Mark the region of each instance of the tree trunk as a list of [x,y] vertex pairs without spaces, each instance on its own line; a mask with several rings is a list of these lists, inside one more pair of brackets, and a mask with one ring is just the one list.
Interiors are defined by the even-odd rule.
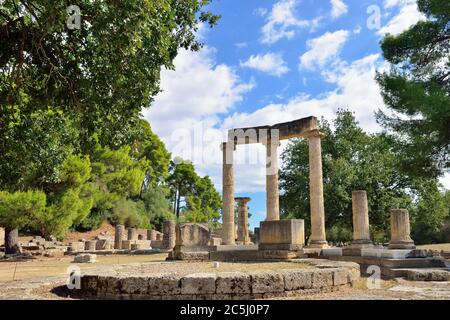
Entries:
[[177,219],[179,218],[180,204],[180,199],[181,197],[180,192],[178,192],[177,201],[176,200],[177,204],[176,202],[177,206],[176,215]]
[[18,229],[12,229],[6,228],[5,231],[5,254],[17,254],[21,253],[20,247],[19,244]]
[[176,188],[175,193],[173,204],[173,213],[176,214],[176,207],[177,197],[178,191]]

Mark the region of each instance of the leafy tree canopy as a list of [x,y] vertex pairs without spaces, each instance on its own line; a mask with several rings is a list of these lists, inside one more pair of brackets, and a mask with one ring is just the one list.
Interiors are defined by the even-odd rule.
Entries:
[[392,130],[395,135],[396,147],[402,154],[401,164],[403,171],[416,176],[437,176],[450,169],[449,151],[450,147],[450,5],[448,0],[417,0],[419,11],[426,15],[427,19],[416,24],[397,36],[388,35],[382,40],[381,47],[385,58],[392,66],[390,72],[378,73],[377,78],[385,103],[393,113],[378,112],[377,117],[378,121],[387,128]]

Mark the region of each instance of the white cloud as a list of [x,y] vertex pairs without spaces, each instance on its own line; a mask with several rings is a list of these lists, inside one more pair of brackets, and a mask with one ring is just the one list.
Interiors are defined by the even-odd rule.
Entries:
[[248,46],[248,43],[246,42],[240,42],[233,44],[238,48],[244,48]]
[[[374,118],[374,112],[380,108],[386,110],[375,79],[375,71],[386,68],[379,54],[372,54],[350,63],[342,62],[331,71],[322,73],[324,80],[336,85],[335,89],[314,97],[304,94],[292,99],[286,103],[270,104],[251,113],[241,112],[234,113],[225,119],[221,126],[222,131],[232,128],[272,124],[288,121],[304,117],[313,116],[319,117],[323,116],[327,119],[333,119],[338,108],[345,108],[354,112],[357,120],[364,129],[370,132],[375,132],[381,130]],[[265,191],[265,177],[263,165],[243,166],[235,166],[235,184],[237,189],[249,192]],[[248,148],[259,157],[264,155],[264,147],[253,145]],[[281,153],[287,143],[282,143],[279,153]],[[237,154],[243,152],[238,150]]]
[[259,7],[261,8],[257,8],[254,10],[254,14],[262,17],[266,16],[268,12],[268,9],[267,8]]
[[149,120],[154,131],[163,139],[169,151],[173,152],[173,156],[180,156],[197,164],[199,171],[205,174],[209,171],[201,163],[219,161],[220,156],[219,143],[223,140],[222,133],[215,128],[220,114],[229,112],[235,104],[243,100],[243,95],[254,87],[254,82],[243,83],[232,68],[223,64],[215,64],[214,49],[206,47],[199,52],[181,51],[174,61],[177,70],[163,70],[161,76],[161,87],[163,91],[158,95],[150,108],[143,111],[144,117]]
[[347,40],[349,35],[349,32],[345,30],[340,30],[332,33],[328,32],[317,38],[308,41],[307,44],[309,50],[303,54],[300,58],[300,66],[301,68],[313,70],[316,66],[322,67],[329,62],[337,59],[339,54]]
[[245,67],[255,69],[259,71],[267,73],[271,75],[279,77],[288,72],[289,68],[287,67],[285,62],[283,59],[281,54],[277,53],[269,53],[262,55],[251,55],[247,61],[240,63],[241,67]]
[[450,190],[450,173],[447,173],[439,179],[440,182],[443,186],[445,190]]
[[337,18],[348,12],[348,8],[346,4],[345,4],[343,0],[330,0],[330,1],[332,8],[331,14],[332,18],[336,19]]
[[282,0],[274,4],[270,12],[266,16],[266,22],[262,29],[263,36],[261,40],[261,43],[272,44],[284,38],[291,39],[295,34],[297,29],[307,27],[315,29],[320,21],[321,20],[317,18],[310,20],[303,20],[296,18],[295,9],[299,2],[298,0]]
[[398,6],[400,7],[399,13],[392,18],[387,24],[377,31],[377,35],[383,36],[388,33],[395,35],[399,34],[411,26],[415,24],[419,21],[425,19],[424,14],[419,11],[417,5],[416,1],[406,0],[388,0],[384,2],[385,8],[390,8]]

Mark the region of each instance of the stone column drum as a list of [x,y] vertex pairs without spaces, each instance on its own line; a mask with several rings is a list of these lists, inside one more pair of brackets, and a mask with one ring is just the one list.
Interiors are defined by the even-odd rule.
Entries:
[[322,248],[327,246],[325,227],[325,214],[324,210],[323,187],[322,165],[321,144],[321,140],[325,135],[318,130],[314,130],[305,136],[309,139],[309,155],[310,177],[310,196],[311,218],[311,234],[308,246],[316,248]]
[[156,230],[152,230],[154,229],[150,230],[147,230],[147,240],[151,240],[152,241],[156,240],[157,237]]
[[125,230],[125,226],[123,225],[117,225],[115,228],[115,234],[114,245],[114,249],[121,249],[122,247],[122,241],[124,237]]
[[388,248],[391,249],[415,249],[414,241],[410,238],[410,227],[409,214],[408,210],[404,209],[391,209],[390,212],[391,238]]
[[235,198],[238,204],[238,225],[237,240],[243,244],[245,245],[249,244],[250,240],[249,241],[248,220],[248,208],[247,203],[252,199],[248,197],[238,197],[240,198]]
[[165,249],[171,250],[175,247],[176,241],[176,222],[173,220],[168,220],[164,222],[163,231],[164,231],[163,236],[163,245]]
[[133,241],[138,239],[138,235],[137,230],[136,228],[128,228],[128,233],[127,240]]
[[222,143],[223,159],[223,196],[222,219],[222,244],[227,245],[235,245],[235,223],[234,219],[235,215],[234,210],[234,173],[233,162],[234,142],[228,143]]
[[352,191],[352,200],[353,222],[353,238],[352,245],[371,245],[372,243],[370,238],[369,223],[368,206],[367,195],[366,191],[359,190],[361,191]]
[[95,251],[96,249],[96,245],[97,241],[93,240],[89,240],[85,242],[85,251]]
[[267,214],[266,221],[280,220],[279,213],[279,192],[278,169],[278,154],[277,150],[279,143],[278,141],[274,142],[269,140],[266,145],[266,202]]

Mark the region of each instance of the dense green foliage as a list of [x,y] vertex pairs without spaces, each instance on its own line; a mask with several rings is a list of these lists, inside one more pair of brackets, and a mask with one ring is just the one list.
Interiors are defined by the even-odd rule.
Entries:
[[[416,242],[438,241],[445,219],[449,217],[449,204],[438,189],[438,182],[435,178],[421,179],[413,179],[401,173],[398,166],[399,159],[390,146],[392,141],[384,135],[372,135],[364,132],[358,125],[353,115],[347,111],[339,111],[332,125],[323,119],[320,126],[326,137],[322,140],[324,195],[328,235],[331,241],[340,241],[351,240],[352,220],[351,192],[355,190],[366,190],[368,194],[372,238],[381,242],[389,240],[389,208],[407,208],[411,211],[412,229]],[[310,224],[308,143],[304,138],[290,143],[282,156],[284,164],[280,174],[280,185],[283,191],[281,197],[281,210],[284,217],[304,218],[308,229]]]
[[392,131],[395,136],[395,146],[401,154],[402,160],[399,164],[405,172],[417,176],[437,176],[450,169],[450,36],[450,2],[446,0],[417,0],[419,10],[425,14],[427,19],[416,24],[397,36],[388,35],[383,39],[381,46],[385,59],[393,65],[390,71],[378,74],[377,78],[385,103],[394,114],[379,112],[377,116],[380,123]]
[[[200,222],[210,223],[212,226],[217,227],[219,216],[219,210],[221,207],[221,199],[220,194],[216,191],[212,182],[208,176],[202,178],[198,176],[192,163],[178,158],[171,164],[171,172],[167,179],[172,191],[173,206],[173,210],[177,217],[185,221]],[[182,208],[181,200],[184,199],[185,204]]]
[[149,107],[158,92],[161,68],[173,68],[173,61],[180,48],[196,51],[201,47],[195,36],[199,22],[215,25],[218,17],[202,10],[210,0],[172,0],[94,1],[82,0],[75,3],[80,9],[80,26],[73,28],[69,23],[76,22],[71,1],[5,0],[0,9],[0,142],[0,188],[2,195],[0,225],[11,226],[46,235],[52,234],[61,237],[72,227],[82,230],[96,228],[106,219],[111,222],[143,227],[160,226],[162,220],[171,217],[168,186],[166,180],[169,173],[170,155],[163,143],[140,114],[142,108]]

